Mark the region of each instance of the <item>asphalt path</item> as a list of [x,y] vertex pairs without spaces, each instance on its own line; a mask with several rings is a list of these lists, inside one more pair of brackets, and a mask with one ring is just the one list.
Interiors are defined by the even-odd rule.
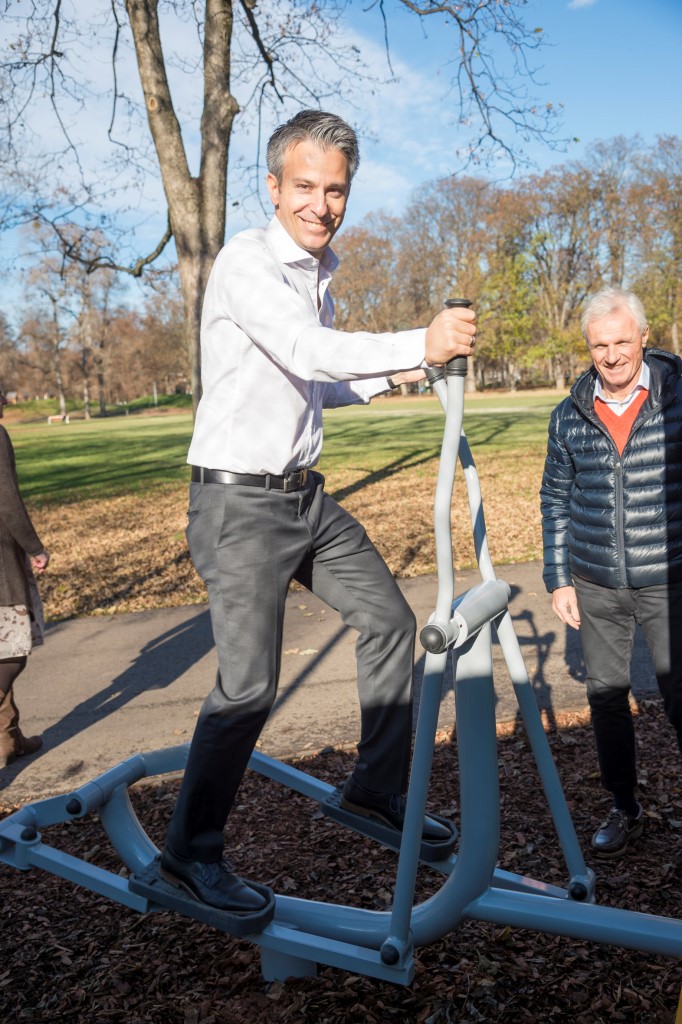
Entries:
[[[202,700],[213,684],[217,664],[206,604],[144,612],[82,618],[48,626],[45,646],[34,651],[15,691],[26,734],[42,733],[45,745],[40,753],[0,770],[0,799],[6,807],[71,791],[132,755],[190,741]],[[259,749],[275,758],[290,758],[329,747],[352,748],[357,740],[359,720],[354,657],[355,633],[343,625],[335,612],[305,591],[291,591],[287,600],[281,677],[277,703],[262,734]],[[579,634],[566,628],[551,611],[538,562],[501,566],[495,571],[511,588],[510,612],[538,707],[548,722],[560,711],[585,709],[584,666]],[[518,707],[502,651],[496,641],[493,646],[497,722],[512,722],[518,717]],[[399,581],[421,627],[436,606],[437,580],[433,575]],[[633,681],[638,692],[655,690],[653,671],[646,647],[638,634],[633,654]],[[451,673],[447,672],[443,687],[438,728],[451,730],[455,719]],[[457,575],[458,594],[480,581],[477,571]],[[415,677],[418,697],[425,656],[418,644]]]

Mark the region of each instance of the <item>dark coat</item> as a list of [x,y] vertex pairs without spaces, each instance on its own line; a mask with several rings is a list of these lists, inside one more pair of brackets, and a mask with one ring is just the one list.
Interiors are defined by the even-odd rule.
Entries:
[[28,571],[26,564],[26,555],[36,555],[45,550],[32,524],[19,491],[13,447],[6,430],[0,424],[0,606],[16,605],[21,604],[31,607],[28,585]]
[[608,588],[638,588],[682,579],[682,361],[671,353],[646,349],[644,357],[651,372],[650,392],[639,411],[621,457],[612,438],[593,410],[593,389],[596,371],[593,367],[577,380],[568,397],[552,412],[549,428],[548,451],[540,494],[543,525],[544,563],[543,577],[548,591],[571,584],[574,576]]

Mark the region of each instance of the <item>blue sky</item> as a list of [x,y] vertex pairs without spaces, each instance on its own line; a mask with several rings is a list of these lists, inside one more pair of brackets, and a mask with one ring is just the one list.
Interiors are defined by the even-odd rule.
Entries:
[[[649,144],[660,134],[682,134],[682,0],[531,0],[527,7],[527,25],[543,28],[546,45],[536,55],[538,86],[533,90],[539,100],[562,105],[563,136],[580,140],[561,152],[539,144],[532,145],[528,151],[539,170],[583,155],[591,141],[638,134]],[[389,112],[387,130],[382,133],[380,116],[371,109],[378,142],[364,142],[364,154],[370,170],[361,168],[352,199],[351,223],[380,202],[398,214],[408,200],[411,189],[426,179],[457,170],[461,164],[456,155],[461,136],[453,122],[453,105],[446,95],[446,79],[442,67],[447,57],[447,39],[433,32],[424,40],[415,28],[414,19],[404,14],[391,22],[391,51],[405,78],[381,91],[384,112],[398,104],[402,131]],[[383,168],[387,185],[382,202],[377,180]],[[364,24],[359,9],[353,20],[358,27]],[[394,146],[395,128],[403,139]],[[494,177],[504,168],[490,168]],[[412,148],[405,144],[406,138],[414,141]]]
[[[591,141],[638,134],[649,144],[660,134],[682,134],[682,0],[530,0],[525,19],[530,28],[542,27],[547,44],[536,56],[538,86],[531,86],[534,97],[542,103],[563,104],[561,135],[579,140],[562,153],[536,143],[529,151],[539,170],[582,155]],[[465,135],[457,125],[454,97],[448,95],[448,62],[451,38],[427,18],[420,23],[394,0],[384,2],[390,17],[390,48],[395,81],[383,84],[389,78],[378,6],[371,7],[368,0],[352,0],[344,23],[343,38],[358,47],[374,75],[375,86],[356,93],[354,103],[326,103],[361,129],[363,159],[352,193],[346,224],[358,223],[367,213],[381,209],[400,215],[415,186],[461,169]],[[134,195],[139,225],[136,254],[154,247],[165,227],[165,206],[157,177]],[[80,112],[72,130],[86,140],[90,160],[102,161],[109,110],[106,93],[101,108],[93,100]],[[232,172],[227,236],[248,224],[264,220],[265,213],[253,201],[232,206],[234,199],[243,199],[237,175]],[[198,76],[177,75],[172,80],[176,106],[196,116],[201,98]],[[253,162],[256,141],[247,119],[237,120],[231,146],[232,166]],[[97,51],[98,39],[92,38],[89,53],[91,77],[106,90],[109,82],[109,54]],[[0,280],[0,306],[11,313],[17,308],[17,277],[4,272]],[[48,135],[47,112],[32,112],[32,126],[38,137]],[[198,136],[190,121],[184,136],[191,159],[196,162]],[[131,93],[139,89],[135,67],[121,68],[122,81]],[[1,240],[5,254],[17,252],[23,243],[16,233]],[[175,26],[163,44],[185,43],[187,27]],[[509,169],[502,160],[489,169],[492,177],[505,178]],[[77,11],[90,9],[92,0],[62,0]]]

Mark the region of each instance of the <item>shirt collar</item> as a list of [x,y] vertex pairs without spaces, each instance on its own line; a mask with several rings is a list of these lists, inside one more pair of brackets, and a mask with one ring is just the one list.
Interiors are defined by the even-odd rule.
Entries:
[[620,405],[624,405],[628,403],[639,389],[650,390],[650,369],[645,360],[643,360],[640,373],[638,380],[626,398],[621,400],[611,399],[604,391],[600,375],[598,373],[595,379],[594,392],[594,398],[598,398],[607,404]]
[[316,258],[299,246],[289,234],[275,215],[271,220],[266,230],[273,249],[282,263],[290,265],[296,264],[308,269],[317,269],[319,264],[329,273],[333,272],[338,265],[339,261],[332,249],[327,245],[320,260]]

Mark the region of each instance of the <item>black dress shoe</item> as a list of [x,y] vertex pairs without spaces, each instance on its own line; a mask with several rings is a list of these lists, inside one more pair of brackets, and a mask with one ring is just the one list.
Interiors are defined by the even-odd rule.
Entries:
[[[373,793],[358,784],[352,776],[345,782],[340,803],[343,808],[361,816],[377,821],[401,832],[404,824],[406,800],[402,795]],[[423,822],[422,840],[432,842],[440,842],[449,840],[453,833],[444,825],[426,815]]]
[[167,846],[160,857],[159,875],[171,884],[186,891],[196,899],[218,909],[235,914],[253,914],[262,910],[269,904],[267,899],[240,879],[232,870],[230,863],[225,858],[218,862],[207,863],[196,861],[188,861],[178,857]]
[[639,804],[637,816],[631,816],[619,809],[614,807],[592,837],[591,844],[593,851],[601,857],[610,858],[620,857],[626,850],[630,841],[640,837],[643,831],[643,810]]

